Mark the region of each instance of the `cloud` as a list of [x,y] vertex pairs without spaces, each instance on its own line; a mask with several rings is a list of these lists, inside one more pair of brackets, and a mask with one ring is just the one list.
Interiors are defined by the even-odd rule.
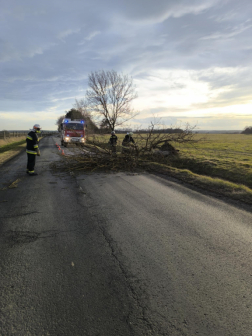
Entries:
[[139,97],[134,103],[134,107],[141,112],[141,116],[149,118],[153,112],[169,118],[202,113],[216,109],[224,109],[231,106],[237,111],[237,106],[250,105],[252,98],[251,89],[252,61],[251,22],[252,4],[247,0],[207,0],[203,2],[199,0],[188,1],[184,0],[173,1],[167,0],[144,0],[119,2],[115,0],[94,0],[90,2],[76,0],[44,1],[38,2],[27,0],[20,2],[16,0],[2,0],[0,16],[0,99],[1,111],[7,113],[32,113],[39,110],[50,117],[52,109],[59,114],[72,107],[75,98],[83,97],[87,84],[87,74],[94,70],[111,69],[131,75],[135,81]]
[[155,3],[151,0],[140,0],[136,1],[130,0],[122,6],[123,11],[120,11],[120,15],[125,17],[128,21],[133,22],[149,24],[155,24],[160,23],[166,20],[171,17],[179,18],[187,14],[198,14],[218,4],[219,0],[207,0],[203,2],[198,0],[193,0],[189,3],[185,0],[170,1],[164,0],[159,0],[158,3]]
[[227,31],[220,32],[212,34],[208,36],[203,36],[205,37],[200,38],[200,40],[221,39],[221,40],[225,39],[229,39],[234,37],[246,31],[247,30],[252,28],[252,24],[248,22],[251,22],[248,19],[246,23],[242,23],[237,26],[231,28]]
[[59,33],[57,37],[62,41],[65,42],[65,38],[66,38],[71,35],[74,34],[75,34],[79,33],[81,29],[79,28],[77,29],[68,29]]

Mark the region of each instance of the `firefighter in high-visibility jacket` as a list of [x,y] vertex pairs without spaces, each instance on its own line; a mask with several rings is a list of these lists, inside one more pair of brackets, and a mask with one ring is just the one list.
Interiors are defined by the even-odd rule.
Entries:
[[27,144],[26,148],[27,158],[27,171],[25,172],[31,176],[32,176],[38,175],[34,170],[36,159],[36,155],[40,156],[40,151],[38,145],[38,137],[37,133],[40,133],[41,128],[40,125],[36,124],[35,124],[28,134],[26,140]]

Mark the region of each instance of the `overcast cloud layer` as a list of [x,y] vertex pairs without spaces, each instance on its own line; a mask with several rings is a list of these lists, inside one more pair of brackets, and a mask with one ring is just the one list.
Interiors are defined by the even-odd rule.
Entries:
[[202,129],[242,129],[247,125],[252,125],[252,84],[252,2],[248,0],[155,0],[105,0],[40,1],[28,0],[1,0],[0,25],[0,129],[26,129],[31,127],[33,123],[40,123],[44,129],[55,129],[55,119],[74,106],[75,99],[83,98],[87,85],[87,77],[90,71],[112,69],[132,76],[136,85],[139,97],[132,105],[141,112],[132,126],[137,125],[147,126],[153,115],[161,117],[167,125],[175,124],[180,121],[198,125]]

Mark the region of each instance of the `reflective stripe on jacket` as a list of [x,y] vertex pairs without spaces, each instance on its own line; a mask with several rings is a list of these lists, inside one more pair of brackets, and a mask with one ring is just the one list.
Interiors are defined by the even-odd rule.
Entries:
[[117,143],[117,139],[118,139],[116,135],[112,135],[110,138],[110,144],[116,144]]
[[37,154],[38,146],[38,137],[35,131],[31,130],[28,134],[26,140],[27,144],[26,148],[26,152],[29,154],[33,154],[35,155]]
[[26,150],[26,153],[31,154],[37,155],[37,152],[35,151]]

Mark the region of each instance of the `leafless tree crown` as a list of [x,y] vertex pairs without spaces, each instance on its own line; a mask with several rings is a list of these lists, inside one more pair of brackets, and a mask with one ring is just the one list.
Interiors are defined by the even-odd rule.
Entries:
[[62,122],[65,117],[65,115],[63,115],[59,117],[58,118],[55,124],[58,126],[58,132],[60,130],[60,126]]
[[91,72],[88,77],[88,84],[89,88],[86,92],[86,101],[90,110],[101,118],[106,119],[111,129],[114,130],[116,126],[120,126],[127,121],[135,117],[138,114],[131,108],[131,103],[137,96],[132,78],[126,75],[120,74],[113,70],[107,71],[102,70],[102,71]]

